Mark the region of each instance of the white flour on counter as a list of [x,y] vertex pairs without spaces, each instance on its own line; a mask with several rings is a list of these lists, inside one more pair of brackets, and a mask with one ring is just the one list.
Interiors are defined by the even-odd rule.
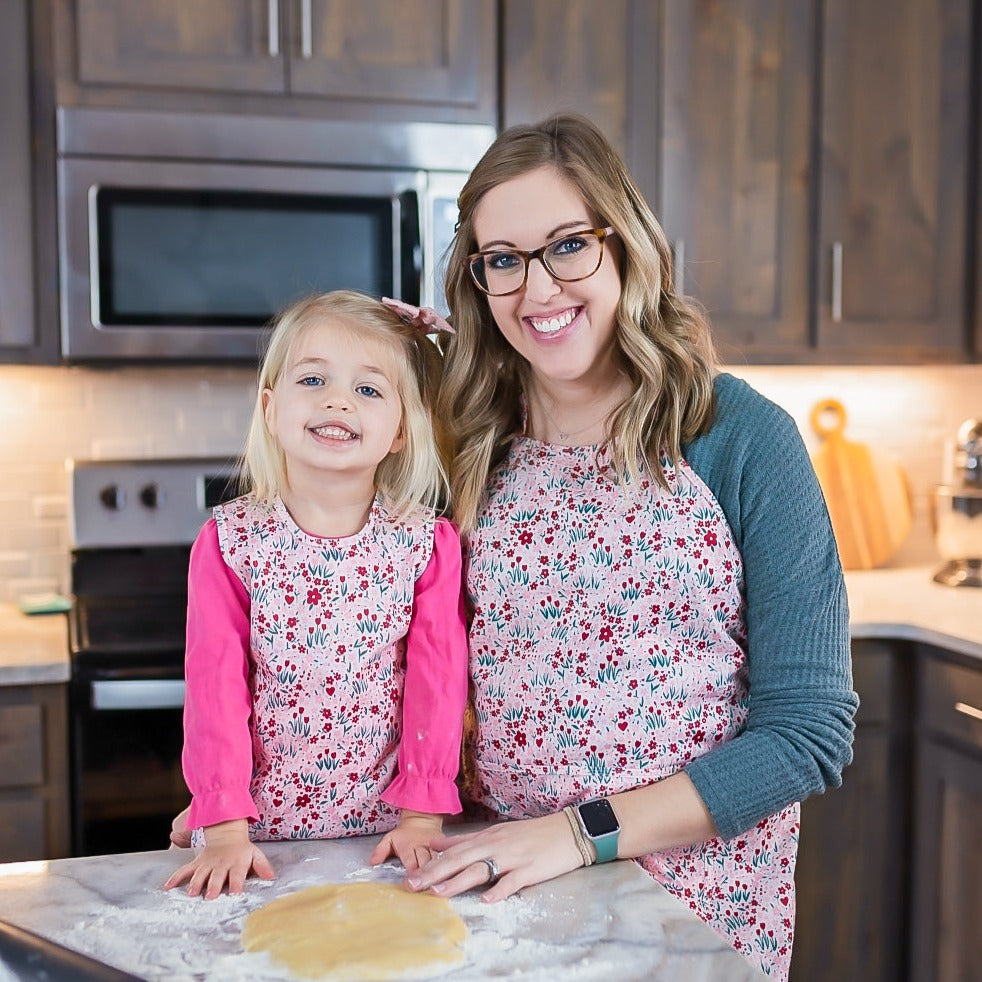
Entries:
[[[253,982],[284,978],[284,969],[273,964],[265,953],[248,953],[241,950],[240,935],[245,915],[268,902],[266,881],[250,880],[245,893],[234,895],[223,894],[211,901],[189,897],[182,891],[148,891],[143,903],[139,902],[81,920],[54,939],[99,960],[148,979],[170,982],[195,982],[206,979]],[[516,942],[507,935],[520,933],[520,926],[543,915],[518,897],[496,904],[484,904],[476,897],[467,896],[451,899],[451,904],[468,925],[470,934],[464,945],[468,964],[449,973],[449,977],[464,978],[469,970],[479,971],[478,978],[487,978],[506,951],[516,948]],[[324,882],[319,878],[291,883],[291,891]],[[370,879],[357,871],[348,878]],[[392,867],[401,878],[402,867]]]
[[[250,878],[243,894],[223,894],[211,901],[189,897],[183,890],[148,890],[121,907],[84,918],[55,938],[58,942],[153,982],[265,982],[290,978],[283,967],[274,964],[266,953],[247,953],[241,949],[240,935],[245,916],[272,899],[270,882]],[[524,982],[552,982],[560,971],[566,980],[623,979],[637,978],[622,959],[599,959],[576,953],[576,937],[561,946],[536,938],[536,924],[550,917],[540,901],[517,896],[491,905],[481,901],[478,892],[450,899],[453,908],[466,922],[470,933],[464,944],[466,963],[435,978],[452,982],[468,980],[520,979]],[[344,878],[358,880],[401,881],[405,871],[397,863],[355,870]],[[326,882],[321,876],[290,880],[290,892]]]

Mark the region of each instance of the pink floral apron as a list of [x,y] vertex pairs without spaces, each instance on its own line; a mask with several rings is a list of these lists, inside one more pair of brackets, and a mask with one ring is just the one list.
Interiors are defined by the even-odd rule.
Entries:
[[[626,493],[609,471],[597,469],[596,449],[553,446],[519,438],[489,485],[489,501],[468,544],[467,588],[474,609],[469,648],[479,728],[469,755],[476,763],[476,799],[500,815],[515,818],[542,815],[592,795],[623,791],[664,778],[737,735],[746,723],[748,702],[741,558],[719,503],[686,462],[666,470],[670,494],[646,478]],[[738,837],[641,857],[639,863],[752,961],[776,979],[787,978],[794,914],[793,877],[798,835],[798,808],[795,804]]]
[[329,838],[386,831],[394,827],[399,814],[379,797],[394,775],[401,728],[401,703],[405,670],[405,637],[412,613],[416,581],[429,560],[433,539],[433,523],[394,521],[377,500],[363,529],[354,536],[335,539],[314,537],[300,530],[279,500],[269,509],[243,498],[215,510],[224,558],[247,587],[252,601],[253,777],[250,789],[261,817],[249,827],[252,839]]

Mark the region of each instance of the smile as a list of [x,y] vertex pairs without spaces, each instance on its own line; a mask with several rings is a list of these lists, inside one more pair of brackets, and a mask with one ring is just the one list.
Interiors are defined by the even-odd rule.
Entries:
[[358,439],[357,434],[350,430],[339,425],[330,424],[324,426],[312,428],[312,432],[321,437],[348,441]]
[[539,333],[548,334],[556,333],[567,326],[574,320],[578,313],[577,309],[571,308],[551,318],[543,318],[529,317],[528,320],[534,330]]

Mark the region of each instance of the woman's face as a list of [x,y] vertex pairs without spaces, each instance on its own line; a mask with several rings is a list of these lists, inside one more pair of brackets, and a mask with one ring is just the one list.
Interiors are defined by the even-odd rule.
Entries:
[[[605,382],[613,363],[616,312],[622,283],[609,239],[598,271],[589,278],[569,283],[552,278],[538,259],[530,263],[525,287],[512,295],[486,298],[492,314],[504,338],[530,365],[535,376],[552,382]],[[502,183],[484,195],[474,213],[474,227],[479,251],[502,247],[531,251],[560,236],[594,227],[596,221],[575,186],[549,165]]]

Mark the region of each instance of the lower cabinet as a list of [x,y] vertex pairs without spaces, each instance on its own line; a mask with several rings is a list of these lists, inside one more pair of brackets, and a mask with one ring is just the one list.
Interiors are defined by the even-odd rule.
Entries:
[[959,662],[935,649],[925,649],[917,660],[919,705],[916,754],[915,827],[917,831],[914,870],[911,977],[919,982],[982,982],[982,949],[979,936],[982,929],[982,667]]
[[842,786],[806,800],[802,805],[799,855],[796,869],[797,921],[790,976],[792,982],[812,982],[819,979],[860,980],[867,982],[898,982],[906,977],[903,941],[907,902],[906,879],[907,793],[909,762],[909,720],[906,677],[899,660],[909,661],[910,652],[888,641],[856,641],[853,645],[854,684],[862,702],[856,718],[853,763],[846,769]]
[[0,862],[61,858],[70,855],[70,830],[67,763],[67,686],[62,684],[0,686]]
[[804,801],[796,880],[798,911],[790,978],[794,982],[828,979],[873,982],[982,982],[979,936],[982,925],[982,660],[915,642],[860,640],[853,642],[854,684],[862,702],[856,720],[853,763],[845,772],[842,787]]

